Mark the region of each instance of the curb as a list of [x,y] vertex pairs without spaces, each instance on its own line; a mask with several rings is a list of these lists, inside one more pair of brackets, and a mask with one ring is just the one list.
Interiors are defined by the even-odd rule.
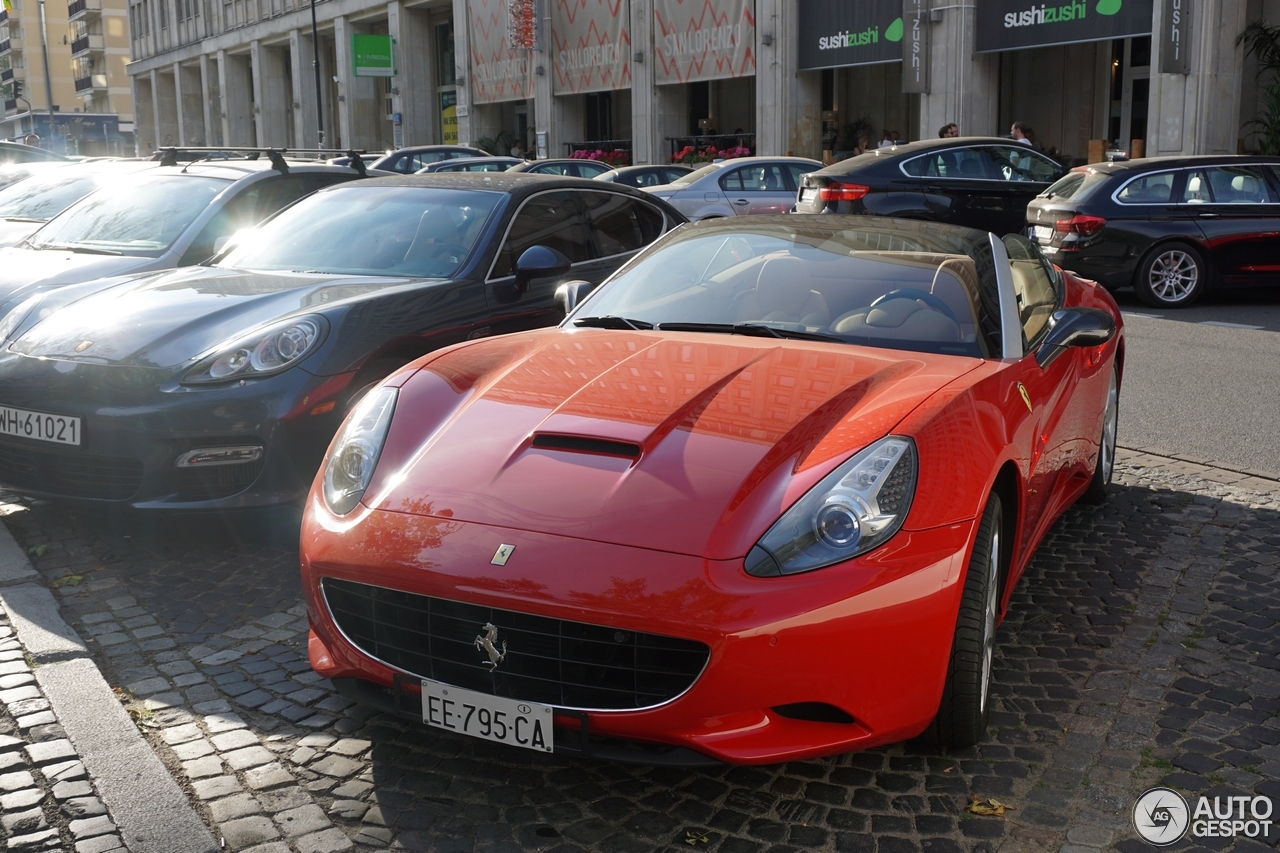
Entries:
[[136,853],[202,853],[221,849],[163,763],[142,736],[90,656],[80,635],[61,617],[57,601],[4,525],[0,522],[0,601],[23,648],[33,661],[36,680],[114,820],[128,849]]
[[1179,473],[1195,474],[1211,481],[1228,485],[1233,485],[1259,492],[1280,492],[1280,474],[1241,467],[1192,455],[1175,453],[1156,447],[1134,447],[1118,445],[1116,451],[1123,452],[1125,461],[1140,463],[1148,459],[1163,467]]

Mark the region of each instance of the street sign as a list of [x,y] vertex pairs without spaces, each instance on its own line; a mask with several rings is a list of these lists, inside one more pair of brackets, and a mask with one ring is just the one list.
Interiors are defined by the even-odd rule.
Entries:
[[352,39],[352,51],[354,75],[360,77],[395,77],[392,36],[385,34],[353,34]]

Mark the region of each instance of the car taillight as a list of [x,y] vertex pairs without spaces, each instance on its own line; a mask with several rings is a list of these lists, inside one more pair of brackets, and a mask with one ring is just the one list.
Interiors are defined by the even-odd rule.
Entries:
[[1055,221],[1055,227],[1058,232],[1078,234],[1084,236],[1089,236],[1095,234],[1105,226],[1106,222],[1105,218],[1081,214],[1075,214],[1069,218],[1059,219]]
[[820,188],[819,196],[822,201],[854,201],[862,198],[869,192],[870,188],[864,185],[838,183],[834,182]]

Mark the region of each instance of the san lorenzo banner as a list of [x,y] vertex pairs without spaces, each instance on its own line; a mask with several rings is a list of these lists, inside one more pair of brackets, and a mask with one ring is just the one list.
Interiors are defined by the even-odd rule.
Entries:
[[976,0],[976,52],[987,52],[1152,35],[1153,0],[1076,0],[1072,2],[1034,2],[1030,0]]
[[655,83],[668,84],[753,75],[755,71],[755,17],[754,0],[724,0],[714,3],[709,0],[654,0],[654,39]]
[[553,0],[551,11],[551,51],[554,70],[553,91],[557,94],[570,94],[627,88],[631,87],[631,38],[629,28],[629,9],[627,0]]
[[799,34],[798,69],[806,70],[861,65],[899,61],[903,60],[903,0],[799,0],[798,30]]
[[471,77],[471,102],[477,104],[529,99],[533,97],[532,51],[512,48],[509,42],[508,0],[467,0],[469,21]]

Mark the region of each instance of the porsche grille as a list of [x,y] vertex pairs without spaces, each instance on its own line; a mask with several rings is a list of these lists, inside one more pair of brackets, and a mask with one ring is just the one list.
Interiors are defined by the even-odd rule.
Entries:
[[16,444],[0,443],[0,483],[21,490],[25,488],[68,497],[113,500],[127,500],[137,492],[142,482],[143,468],[141,461],[132,458],[75,453],[50,452]]
[[[325,577],[321,583],[328,608],[347,639],[370,656],[415,675],[494,695],[584,710],[624,710],[651,707],[670,700],[687,690],[701,673],[709,657],[709,648],[698,642],[473,605]],[[475,647],[476,635],[489,623],[498,627],[498,639],[508,644],[503,664],[492,670],[483,663],[489,659]]]

